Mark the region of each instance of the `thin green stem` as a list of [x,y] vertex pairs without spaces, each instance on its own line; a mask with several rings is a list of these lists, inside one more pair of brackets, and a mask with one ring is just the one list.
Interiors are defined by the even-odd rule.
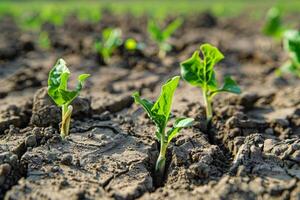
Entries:
[[71,116],[73,109],[73,107],[71,105],[67,106],[68,105],[63,105],[62,108],[62,118],[61,129],[60,133],[61,131],[61,136],[63,139],[69,134],[69,130],[70,124]]
[[203,90],[203,97],[206,109],[206,114],[207,122],[211,122],[210,121],[212,117],[212,109],[211,100],[208,94],[207,90]]
[[155,170],[157,174],[158,177],[163,177],[164,175],[166,161],[166,157],[165,154],[166,156],[167,146],[168,144],[165,137],[165,131],[163,131],[165,130],[161,131],[160,149],[160,151],[159,156],[156,163],[156,165]]
[[159,50],[158,56],[160,59],[164,59],[166,55],[166,51],[161,48]]

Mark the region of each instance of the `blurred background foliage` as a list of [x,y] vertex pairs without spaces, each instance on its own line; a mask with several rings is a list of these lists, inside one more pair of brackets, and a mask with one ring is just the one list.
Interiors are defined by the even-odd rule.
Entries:
[[5,16],[11,15],[20,26],[25,29],[39,29],[40,25],[45,22],[49,22],[58,25],[63,24],[65,18],[70,15],[76,14],[79,19],[83,21],[97,22],[101,20],[101,15],[105,9],[115,14],[130,13],[136,16],[146,14],[158,18],[163,18],[168,15],[177,15],[181,14],[192,15],[204,11],[209,11],[219,17],[231,17],[242,14],[246,14],[250,16],[250,18],[257,19],[263,17],[269,8],[273,6],[278,6],[285,12],[287,12],[291,14],[300,12],[300,0],[280,0],[276,1],[272,0],[202,0],[97,0],[40,0],[0,0],[0,19]]

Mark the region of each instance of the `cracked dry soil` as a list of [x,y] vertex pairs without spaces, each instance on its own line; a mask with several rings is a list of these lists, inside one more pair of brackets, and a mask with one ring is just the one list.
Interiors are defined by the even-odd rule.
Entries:
[[[31,32],[22,32],[9,17],[1,21],[0,45],[0,75],[1,79],[0,102],[0,199],[11,200],[30,199],[34,200],[47,199],[53,200],[66,199],[181,199],[300,199],[300,80],[293,77],[277,78],[273,72],[287,58],[280,46],[260,34],[259,29],[261,22],[251,22],[245,17],[226,19],[218,19],[207,12],[191,18],[187,17],[184,24],[170,41],[174,48],[162,62],[155,57],[156,48],[148,38],[146,31],[146,17],[135,18],[131,15],[119,16],[108,14],[98,24],[83,23],[71,16],[62,27],[56,27],[50,24],[44,24],[42,28],[50,33],[51,49],[47,51],[40,49],[35,42],[38,35]],[[205,113],[201,98],[201,90],[192,87],[182,81],[174,96],[172,117],[185,116],[196,118],[196,123],[192,128],[184,130],[169,146],[166,175],[163,185],[159,187],[153,174],[153,169],[159,150],[154,134],[155,128],[143,111],[133,103],[131,95],[133,91],[140,91],[144,97],[155,99],[159,92],[161,84],[168,78],[179,73],[179,62],[189,57],[196,48],[204,42],[209,42],[219,47],[226,57],[216,68],[220,80],[227,74],[233,75],[244,91],[240,96],[223,94],[216,97],[214,103],[214,116],[210,127],[206,127],[204,119]],[[48,72],[58,57],[64,57],[75,76],[80,73],[85,72],[92,74],[79,98],[74,101],[74,113],[72,117],[70,136],[63,141],[59,138],[58,127],[61,115],[60,111],[47,96],[46,83]],[[91,47],[101,30],[108,25],[121,27],[124,37],[134,37],[150,46],[142,52],[127,52],[121,47],[115,54],[110,65],[103,65]]]

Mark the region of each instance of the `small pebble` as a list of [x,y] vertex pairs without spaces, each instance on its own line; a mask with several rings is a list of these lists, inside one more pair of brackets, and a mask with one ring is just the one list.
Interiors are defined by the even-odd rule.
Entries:
[[69,165],[68,166],[72,165],[72,162],[73,158],[71,154],[66,154],[62,156],[61,163],[65,165]]
[[37,145],[36,136],[34,135],[29,135],[25,140],[25,145],[28,147],[33,147]]

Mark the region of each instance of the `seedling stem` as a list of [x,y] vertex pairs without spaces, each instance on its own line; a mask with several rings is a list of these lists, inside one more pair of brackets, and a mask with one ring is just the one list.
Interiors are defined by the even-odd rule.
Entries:
[[73,107],[71,105],[67,106],[68,105],[63,105],[62,108],[62,116],[61,133],[61,137],[64,138],[69,134],[69,130],[71,118],[72,110],[73,112]]

